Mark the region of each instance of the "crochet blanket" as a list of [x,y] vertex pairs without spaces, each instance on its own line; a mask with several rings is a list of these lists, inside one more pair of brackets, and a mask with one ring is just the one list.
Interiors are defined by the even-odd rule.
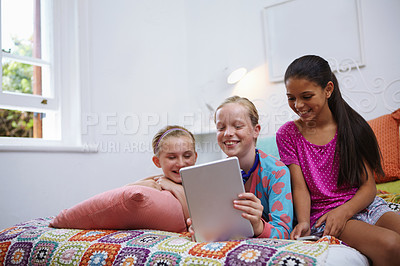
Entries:
[[322,265],[325,261],[329,245],[342,243],[333,237],[325,237],[316,242],[306,242],[286,240],[250,238],[238,241],[199,243],[191,241],[187,233],[183,234],[152,230],[94,230],[58,229],[47,227],[52,217],[47,218],[40,218],[16,225],[0,232],[0,265],[193,265],[198,264],[219,265]]
[[384,199],[388,204],[390,208],[394,211],[399,213],[400,215],[400,194],[396,193],[392,193],[380,190],[377,191],[377,196],[378,196]]
[[[284,240],[261,238],[253,238],[235,241],[201,243],[193,242],[187,233],[181,234],[163,231],[151,230],[95,230],[61,229],[52,228],[48,226],[53,217],[46,217],[28,221],[0,231],[0,266],[5,265],[295,265],[322,265],[326,262],[328,255],[328,248],[333,245],[337,247],[347,247],[344,243],[331,236],[326,236],[315,242]],[[394,211],[400,212],[400,195],[379,191],[378,195],[386,200]],[[345,261],[350,258],[343,258]]]

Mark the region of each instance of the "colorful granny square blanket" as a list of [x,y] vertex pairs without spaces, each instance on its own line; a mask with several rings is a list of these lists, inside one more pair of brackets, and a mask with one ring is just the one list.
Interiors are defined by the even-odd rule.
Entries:
[[48,227],[52,217],[32,220],[0,231],[0,265],[153,265],[322,265],[325,261],[329,245],[341,243],[335,239],[327,237],[315,242],[307,242],[259,238],[254,238],[235,241],[198,243],[191,241],[188,235],[154,230],[93,230],[57,229]]
[[400,194],[398,193],[392,193],[380,190],[378,190],[377,195],[378,196],[384,199],[392,210],[400,214]]

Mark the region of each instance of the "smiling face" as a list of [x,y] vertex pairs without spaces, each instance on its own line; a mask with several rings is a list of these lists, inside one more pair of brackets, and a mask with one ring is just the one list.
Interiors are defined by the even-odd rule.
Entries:
[[160,150],[157,156],[153,156],[153,161],[156,166],[163,169],[162,170],[165,176],[176,183],[182,183],[179,171],[182,167],[191,166],[195,164],[197,157],[192,139],[188,136],[166,136],[160,144]]
[[286,81],[286,85],[287,93],[288,103],[291,109],[299,116],[301,121],[305,123],[309,122],[314,121],[318,122],[321,117],[325,117],[331,112],[328,105],[328,100],[331,95],[334,87],[332,82],[330,81],[325,88],[322,88],[314,82],[308,80],[303,78],[290,78]]
[[217,130],[217,140],[220,147],[228,157],[236,156],[240,159],[245,158],[247,154],[254,153],[257,138],[260,131],[260,125],[253,126],[251,122],[247,108],[239,103],[229,103],[224,105],[219,109],[217,110],[215,118]]

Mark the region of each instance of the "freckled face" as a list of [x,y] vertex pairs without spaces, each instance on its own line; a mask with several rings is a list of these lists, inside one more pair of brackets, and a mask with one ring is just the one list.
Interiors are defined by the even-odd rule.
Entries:
[[216,115],[217,139],[219,146],[228,157],[236,156],[240,159],[245,157],[250,152],[254,152],[255,146],[255,140],[259,134],[259,126],[253,127],[246,107],[238,103],[229,103],[217,110]]
[[162,141],[160,148],[161,148],[158,157],[154,156],[153,159],[154,163],[163,170],[164,175],[176,183],[182,183],[182,181],[179,172],[180,169],[187,166],[191,166],[195,164],[197,158],[197,154],[195,151],[193,142],[190,137],[181,136],[177,137],[172,136]]
[[287,80],[286,84],[288,103],[291,109],[299,116],[301,121],[306,122],[318,120],[320,116],[330,111],[328,104],[328,100],[333,90],[333,83],[329,82],[327,86],[324,89],[315,83],[303,78],[297,79],[293,79],[291,78]]

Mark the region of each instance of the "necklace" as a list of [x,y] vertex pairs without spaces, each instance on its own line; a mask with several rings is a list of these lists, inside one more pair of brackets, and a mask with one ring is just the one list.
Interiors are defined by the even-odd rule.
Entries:
[[243,183],[245,184],[251,175],[255,170],[259,162],[259,154],[258,149],[254,150],[256,151],[255,160],[253,165],[249,172],[247,173],[243,170],[241,171]]

